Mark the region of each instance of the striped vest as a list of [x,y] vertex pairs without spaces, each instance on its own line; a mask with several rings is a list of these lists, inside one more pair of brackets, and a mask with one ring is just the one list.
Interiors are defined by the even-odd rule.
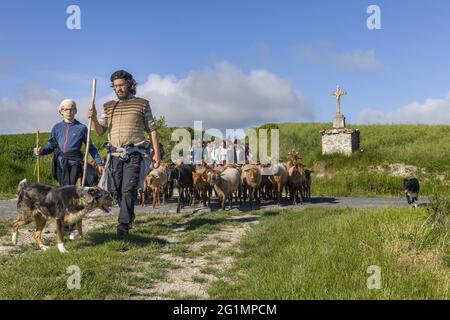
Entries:
[[126,100],[110,101],[104,104],[104,113],[107,118],[109,143],[110,142],[113,147],[120,147],[126,144],[138,144],[143,142],[146,138],[144,133],[149,132],[155,129],[154,121],[151,112],[149,101],[141,98],[131,98],[133,99]]

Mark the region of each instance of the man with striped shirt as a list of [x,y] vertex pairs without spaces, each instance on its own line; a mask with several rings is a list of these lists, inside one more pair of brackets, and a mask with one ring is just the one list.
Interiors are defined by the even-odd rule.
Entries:
[[119,223],[117,227],[118,238],[126,237],[134,219],[134,207],[137,194],[137,189],[142,175],[143,157],[147,153],[145,132],[149,134],[154,151],[153,158],[153,168],[159,167],[160,162],[158,141],[155,121],[148,101],[144,99],[135,97],[137,84],[132,75],[124,70],[118,70],[111,75],[112,86],[118,99],[104,103],[103,112],[98,120],[95,106],[91,106],[88,112],[88,117],[92,119],[93,126],[98,136],[108,132],[109,163],[106,169],[109,173],[108,188],[114,195],[120,206]]

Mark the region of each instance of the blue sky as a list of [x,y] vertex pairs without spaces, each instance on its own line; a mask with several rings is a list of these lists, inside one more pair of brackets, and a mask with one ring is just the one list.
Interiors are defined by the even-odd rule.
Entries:
[[[343,100],[343,111],[350,123],[393,122],[450,124],[450,45],[449,41],[450,19],[450,2],[446,0],[424,1],[420,0],[372,1],[357,0],[335,1],[328,0],[310,1],[203,1],[99,1],[26,1],[20,0],[3,4],[0,14],[0,133],[26,132],[39,127],[45,130],[60,117],[56,114],[58,99],[72,97],[79,102],[79,109],[85,110],[90,95],[91,79],[97,77],[99,104],[111,96],[108,79],[111,72],[122,68],[131,72],[142,86],[141,94],[150,100],[157,116],[165,115],[171,125],[193,125],[188,111],[200,108],[192,114],[204,116],[207,125],[239,127],[274,121],[332,121],[336,103],[329,95],[339,83],[349,94]],[[68,30],[66,8],[74,3],[81,8],[81,30]],[[368,30],[366,8],[373,3],[381,8],[381,30]],[[207,114],[227,107],[232,117],[222,116],[223,123]],[[12,121],[21,111],[34,116],[26,124]],[[253,121],[251,114],[263,110]],[[149,80],[149,74],[160,76]],[[78,116],[83,120],[84,111]],[[265,72],[252,74],[255,70]]]

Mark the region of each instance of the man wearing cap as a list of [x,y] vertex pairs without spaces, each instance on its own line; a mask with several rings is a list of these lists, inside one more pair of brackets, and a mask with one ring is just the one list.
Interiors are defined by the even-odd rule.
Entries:
[[[61,102],[59,108],[59,112],[64,119],[52,127],[50,139],[47,146],[43,148],[34,148],[34,156],[42,156],[54,152],[54,157],[52,167],[52,173],[54,178],[59,182],[60,186],[72,185],[76,185],[78,178],[82,175],[83,161],[83,155],[81,151],[82,142],[86,145],[87,135],[87,127],[74,118],[77,111],[76,104],[73,100],[66,99]],[[103,162],[95,146],[90,141],[89,148],[89,153],[95,159],[99,173],[103,174]]]
[[[120,209],[117,230],[118,237],[123,238],[127,236],[134,219],[134,207],[137,195],[137,188],[143,184],[143,180],[150,169],[152,160],[155,168],[159,167],[160,161],[160,153],[155,121],[148,101],[144,99],[135,97],[137,84],[132,75],[124,70],[120,70],[113,73],[110,78],[113,88],[118,100],[114,100],[104,103],[102,115],[98,119],[95,106],[89,107],[88,117],[92,119],[93,126],[98,136],[108,132],[108,143],[106,147],[109,153],[105,172],[100,183],[105,180],[108,182],[103,185],[111,192],[119,203]],[[151,160],[148,156],[152,145],[154,153]],[[151,140],[151,145],[146,137],[147,132]]]

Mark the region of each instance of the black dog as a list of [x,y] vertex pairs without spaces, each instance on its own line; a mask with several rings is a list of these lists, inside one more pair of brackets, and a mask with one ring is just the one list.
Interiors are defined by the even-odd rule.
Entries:
[[410,179],[404,179],[403,183],[404,189],[408,203],[409,204],[413,204],[416,208],[417,206],[416,201],[418,201],[418,197],[420,189],[420,185],[418,179],[414,178]]
[[98,187],[88,187],[66,186],[58,188],[37,183],[27,184],[25,179],[19,185],[19,197],[17,206],[18,212],[17,218],[12,225],[12,242],[17,245],[18,235],[18,231],[21,226],[28,224],[34,220],[36,221],[36,231],[34,237],[38,246],[42,250],[49,249],[43,243],[41,239],[41,235],[48,219],[56,219],[57,238],[58,248],[60,252],[67,252],[64,246],[64,239],[63,228],[65,223],[71,224],[76,222],[79,235],[82,236],[82,228],[81,221],[82,217],[95,209],[99,208],[109,213],[109,207],[113,205],[113,200],[109,192],[103,190]]

